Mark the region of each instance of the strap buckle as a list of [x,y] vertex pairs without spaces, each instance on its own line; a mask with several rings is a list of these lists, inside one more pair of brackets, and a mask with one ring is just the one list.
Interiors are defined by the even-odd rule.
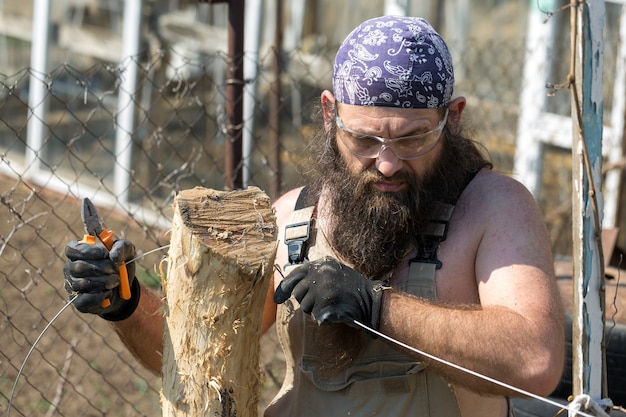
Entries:
[[303,263],[305,259],[305,243],[309,238],[310,234],[311,220],[292,224],[286,226],[284,243],[288,246],[288,259],[290,265]]

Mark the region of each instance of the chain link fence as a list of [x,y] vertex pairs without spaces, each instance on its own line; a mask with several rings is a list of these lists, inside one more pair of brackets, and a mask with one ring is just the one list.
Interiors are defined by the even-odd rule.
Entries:
[[[143,53],[132,60],[140,69],[137,91],[132,92],[136,128],[131,132],[121,132],[132,140],[119,144],[116,118],[121,109],[116,106],[125,68],[107,63],[61,64],[43,75],[26,68],[9,75],[0,75],[0,386],[0,413],[6,413],[12,392],[11,416],[160,416],[159,378],[142,368],[126,350],[111,327],[101,319],[68,308],[43,335],[22,369],[22,362],[38,337],[68,299],[63,286],[64,247],[68,241],[82,237],[84,231],[80,216],[81,197],[92,198],[108,228],[133,241],[141,253],[157,249],[138,261],[137,278],[154,289],[160,288],[159,265],[169,243],[168,230],[173,198],[179,190],[200,186],[223,190],[225,172],[224,75],[227,57],[219,53],[186,55],[172,48]],[[271,54],[258,58],[257,95],[245,97],[256,102],[254,116],[243,124],[253,139],[250,159],[245,162],[249,173],[248,183],[269,191],[277,176],[279,187],[270,198],[305,182],[308,141],[317,130],[314,103],[323,88],[329,88],[334,47],[309,53],[299,49],[285,54],[279,115],[280,139],[277,147],[271,141],[269,98],[272,93]],[[488,147],[497,170],[512,173],[525,41],[517,38],[512,42],[466,40],[459,51],[457,94],[467,96],[470,119],[479,140]],[[544,188],[542,208],[547,214],[570,200],[570,168],[568,156],[557,152]],[[266,375],[263,404],[277,391],[281,378],[279,351],[269,334],[270,345],[262,353]],[[550,227],[557,248],[568,248],[569,233],[561,232],[570,223],[561,216]],[[29,103],[29,91],[43,85],[46,91],[45,118],[38,120],[34,107],[43,103]],[[131,152],[130,166],[122,165],[117,156],[128,146]],[[33,122],[44,128],[39,143],[31,138]],[[562,91],[554,99],[568,103],[568,91]],[[555,78],[555,84],[565,80],[567,69]],[[277,168],[269,164],[276,156],[280,162]],[[21,370],[21,377],[13,392],[16,377]],[[604,68],[611,68],[610,54]]]

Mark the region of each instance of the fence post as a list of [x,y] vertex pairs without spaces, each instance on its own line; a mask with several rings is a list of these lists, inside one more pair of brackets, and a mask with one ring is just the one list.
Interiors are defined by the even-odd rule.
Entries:
[[246,22],[246,33],[241,35],[244,36],[244,53],[247,58],[247,63],[243,62],[244,72],[244,77],[246,85],[243,112],[243,120],[245,125],[242,134],[243,172],[242,187],[246,187],[250,182],[253,150],[254,146],[254,137],[253,133],[255,124],[255,120],[257,93],[259,58],[259,52],[262,36],[262,23],[264,20],[264,15],[263,11],[264,5],[262,0],[249,0],[246,4],[247,11],[245,16]]
[[281,88],[281,76],[283,68],[282,59],[282,24],[283,0],[277,0],[275,10],[274,51],[272,66],[273,79],[270,86],[269,107],[270,153],[269,159],[270,163],[270,196],[274,198],[278,198],[280,194],[281,184],[281,152],[280,148],[281,126],[281,109],[282,105],[281,100],[282,93]]
[[243,188],[243,119],[244,73],[243,69],[244,45],[245,0],[198,0],[199,2],[212,4],[223,3],[228,3],[228,57],[226,79],[226,124],[225,129],[226,133],[225,142],[225,189],[230,190]]
[[228,52],[228,60],[226,80],[226,119],[227,123],[226,146],[226,189],[241,189],[243,185],[243,161],[242,154],[243,142],[242,138],[243,126],[243,101],[244,81],[243,64],[245,0],[229,0]]
[[270,198],[256,187],[235,191],[215,191],[198,187],[180,192],[175,199],[167,275],[164,285],[164,318],[162,403],[163,417],[256,417],[260,390],[260,328],[265,300],[272,274],[277,245],[277,228]]
[[[123,36],[122,57],[120,68],[122,80],[119,90],[116,120],[116,128],[114,182],[114,191],[118,201],[124,207],[128,207],[128,197],[130,189],[130,180],[132,168],[131,164],[136,105],[134,101],[137,97],[138,57],[140,45],[142,12],[142,0],[125,0],[124,5]],[[123,65],[125,60],[127,64]]]
[[31,54],[31,71],[29,89],[29,107],[33,113],[28,116],[27,144],[25,152],[25,176],[32,178],[38,174],[43,156],[44,133],[48,111],[47,84],[44,79],[38,79],[38,75],[44,78],[48,76],[48,60],[51,0],[35,0],[33,6],[33,28]]
[[572,150],[573,176],[573,275],[574,297],[572,353],[573,395],[587,394],[596,400],[605,397],[607,393],[605,368],[604,335],[604,266],[601,241],[602,201],[602,119],[603,107],[602,84],[604,10],[604,0],[590,0],[576,3],[571,12],[572,30],[572,76],[574,82],[571,86],[572,97],[573,143]]

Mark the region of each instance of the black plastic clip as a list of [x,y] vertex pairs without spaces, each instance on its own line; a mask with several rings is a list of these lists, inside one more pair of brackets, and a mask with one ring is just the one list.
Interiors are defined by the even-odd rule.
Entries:
[[[288,247],[288,259],[290,265],[303,263],[305,259],[305,242],[309,239],[311,223],[310,221],[303,222],[287,225],[285,229],[285,243]],[[287,238],[289,229],[305,226],[306,225],[306,233],[302,233],[297,236],[290,239]]]

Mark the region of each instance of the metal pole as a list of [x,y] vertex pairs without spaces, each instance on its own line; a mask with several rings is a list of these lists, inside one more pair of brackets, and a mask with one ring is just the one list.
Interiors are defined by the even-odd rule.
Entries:
[[124,4],[123,39],[121,69],[122,81],[119,90],[116,122],[117,126],[115,147],[116,155],[116,160],[114,172],[114,191],[117,197],[118,202],[127,207],[130,186],[132,149],[135,120],[135,110],[134,99],[137,93],[138,58],[141,32],[142,0],[125,0]]
[[407,0],[385,0],[384,5],[384,15],[393,15],[406,16],[408,13],[408,8],[409,8]]
[[46,81],[48,66],[48,50],[50,27],[50,20],[51,0],[35,0],[33,6],[33,20],[31,54],[31,70],[29,86],[29,108],[32,113],[28,116],[27,144],[25,152],[25,166],[24,175],[31,178],[36,176],[40,168],[42,157],[49,102],[47,98],[48,86]]
[[281,85],[282,61],[281,57],[282,53],[282,42],[283,38],[282,29],[282,20],[283,4],[282,0],[276,0],[275,28],[274,37],[274,57],[272,66],[273,80],[270,91],[270,111],[269,124],[271,145],[270,168],[270,193],[273,198],[277,198],[280,194],[281,182],[280,136],[281,136],[280,118],[281,112]]
[[244,76],[243,70],[244,30],[245,0],[230,0],[228,14],[229,23],[228,30],[228,57],[226,83],[226,136],[225,189],[230,190],[243,188],[242,162],[243,98]]
[[572,95],[573,144],[572,148],[573,178],[573,274],[574,296],[572,357],[573,392],[575,396],[585,394],[596,400],[604,398],[607,394],[605,366],[604,333],[604,266],[601,240],[602,202],[601,197],[602,175],[602,122],[603,104],[602,89],[604,0],[589,0],[577,3],[572,9],[572,75],[574,83],[571,87]]
[[[289,4],[290,14],[289,22],[287,28],[287,34],[283,48],[288,51],[294,51],[300,48],[303,35],[303,29],[305,20],[307,1],[293,1]],[[295,128],[300,128],[302,125],[302,95],[300,88],[299,80],[293,80],[290,87],[291,95],[291,105],[292,123]]]
[[263,0],[249,0],[246,6],[248,9],[245,16],[246,22],[246,31],[243,35],[245,39],[244,44],[245,49],[244,51],[247,61],[244,65],[244,76],[247,83],[245,86],[246,93],[243,105],[243,118],[245,126],[243,133],[243,186],[246,188],[250,181],[251,171],[251,160],[254,143],[254,118],[256,106],[256,100],[259,59],[259,52],[262,34],[263,8]]

